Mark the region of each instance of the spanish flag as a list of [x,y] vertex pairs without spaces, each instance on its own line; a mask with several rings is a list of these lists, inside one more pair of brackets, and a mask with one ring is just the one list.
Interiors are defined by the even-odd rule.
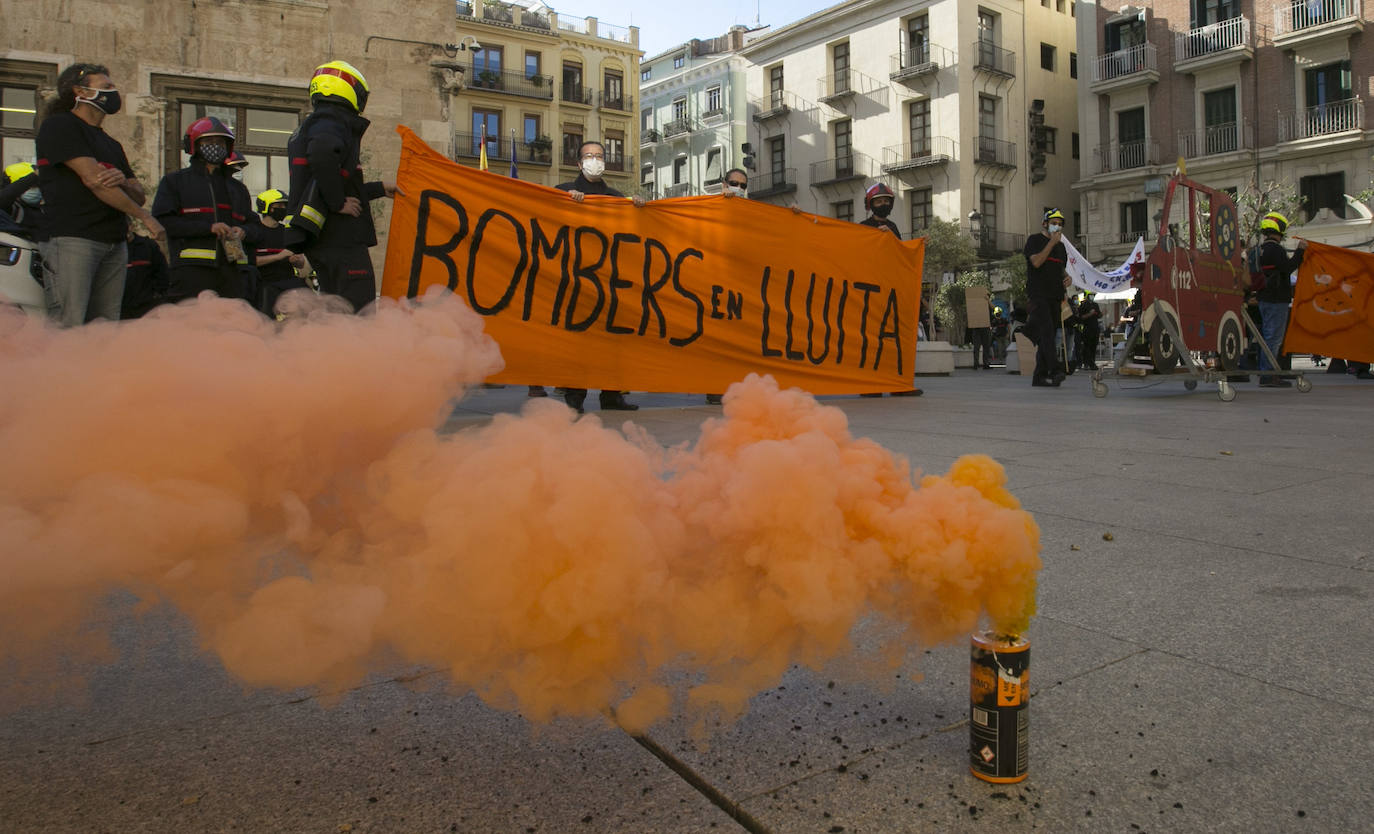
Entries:
[[479,169],[483,171],[489,170],[488,163],[486,126],[484,122],[482,130],[479,156]]

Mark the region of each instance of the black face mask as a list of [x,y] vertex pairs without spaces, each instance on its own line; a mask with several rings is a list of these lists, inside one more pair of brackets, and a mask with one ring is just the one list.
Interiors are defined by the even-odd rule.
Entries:
[[887,218],[892,209],[892,205],[887,203],[879,204],[875,203],[872,208],[872,211],[874,215],[880,218]]
[[77,101],[91,104],[107,115],[114,115],[121,109],[122,103],[121,95],[117,89],[95,90],[92,97],[77,97]]
[[268,215],[279,223],[285,219],[287,212],[285,205],[275,205],[269,209]]

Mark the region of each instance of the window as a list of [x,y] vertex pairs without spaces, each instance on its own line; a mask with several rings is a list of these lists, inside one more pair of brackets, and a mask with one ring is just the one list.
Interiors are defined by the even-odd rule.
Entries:
[[[299,111],[279,111],[240,106],[184,102],[179,105],[181,120],[178,136],[183,136],[187,127],[197,119],[206,116],[215,116],[225,123],[236,135],[235,149],[250,162],[244,173],[244,183],[252,195],[272,187],[287,192],[290,183],[289,160],[286,154],[286,142],[300,123]],[[178,154],[177,168],[189,164],[189,157],[182,153],[179,141],[173,150]]]
[[0,86],[0,156],[3,160],[0,166],[7,166],[17,162],[35,163],[36,157],[34,142],[36,136],[38,101],[36,88],[12,86]]
[[565,125],[563,129],[563,164],[577,167],[580,163],[580,149],[583,143],[583,129],[581,125]]
[[707,89],[705,93],[705,115],[709,116],[722,112],[722,89],[720,85],[716,85]]
[[929,156],[931,152],[931,135],[930,102],[927,98],[910,102],[908,106],[909,127],[911,152],[911,158],[919,158]]
[[583,91],[583,80],[581,63],[564,62],[562,70],[562,78],[563,100],[580,103],[587,103]]
[[674,57],[673,62],[673,66],[676,70],[685,67],[685,52],[684,54],[680,54]]
[[1139,236],[1147,234],[1148,226],[1148,212],[1146,199],[1120,203],[1120,234],[1118,242],[1132,242]]
[[652,130],[653,122],[653,110],[650,108],[641,109],[641,127],[642,131],[647,131]]
[[674,121],[678,121],[685,120],[687,116],[687,102],[685,97],[672,100],[671,108],[672,117]]
[[1311,221],[1320,209],[1329,209],[1338,217],[1344,219],[1346,212],[1345,187],[1345,175],[1343,171],[1330,174],[1309,176],[1300,178],[1299,190],[1307,222]]
[[1204,121],[1203,152],[1207,154],[1230,152],[1238,148],[1237,120],[1236,115],[1236,87],[1229,87],[1223,89],[1205,92],[1203,96]]
[[705,178],[704,182],[709,185],[713,185],[718,183],[723,179],[722,162],[722,150],[719,146],[708,149],[706,159]]
[[626,110],[626,105],[624,90],[623,73],[619,70],[606,70],[604,73],[603,106],[617,110]]
[[913,236],[919,236],[929,227],[933,214],[932,188],[918,188],[909,192],[910,217],[911,221],[910,231]]
[[1055,68],[1056,47],[1042,42],[1040,45],[1040,61],[1042,69],[1053,72]]
[[979,191],[980,230],[982,236],[982,240],[990,244],[995,243],[997,234],[998,224],[997,220],[998,216],[999,190],[996,186],[981,185]]
[[852,222],[854,217],[854,202],[852,199],[832,203],[832,214],[838,220]]
[[1147,164],[1146,153],[1146,128],[1143,108],[1135,108],[1130,110],[1120,111],[1117,115],[1118,155],[1117,164],[1120,169],[1139,167]]
[[850,47],[848,41],[835,44],[832,48],[832,62],[833,84],[830,92],[835,95],[850,92]]
[[768,138],[767,143],[769,155],[770,172],[773,176],[772,186],[782,185],[785,180],[786,157],[785,152],[785,139],[781,136]]
[[1324,106],[1352,99],[1350,61],[1343,61],[1305,71],[1306,105],[1309,108]]
[[1134,47],[1144,45],[1147,41],[1144,21],[1138,17],[1134,17],[1128,20],[1104,26],[1104,50],[1107,54],[1130,49]]
[[474,156],[479,154],[483,136],[486,136],[487,153],[489,158],[500,158],[501,120],[501,113],[498,111],[474,109],[472,113],[471,152]]
[[1049,154],[1053,154],[1057,153],[1056,149],[1057,145],[1057,129],[1048,127],[1043,127],[1044,147],[1044,153]]
[[651,164],[645,164],[641,166],[641,177],[640,175],[641,186],[647,191],[652,190],[654,183],[654,166]]
[[1078,57],[1076,52],[1070,52],[1070,74],[1071,78],[1076,79],[1078,78]]
[[784,77],[782,64],[777,64],[769,69],[769,100],[768,109],[775,109],[783,106]]
[[985,162],[997,162],[997,156],[997,99],[986,95],[979,95],[978,127],[978,160]]
[[1238,17],[1240,13],[1239,0],[1191,0],[1191,28],[1198,28]]
[[852,143],[852,121],[847,119],[832,123],[836,164],[835,177],[850,176],[854,174],[854,161]]
[[1073,210],[1072,215],[1073,229],[1072,233],[1075,239],[1082,239],[1082,212],[1079,210]]
[[909,20],[907,24],[907,59],[902,63],[903,68],[918,66],[929,62],[930,58],[929,29],[928,15],[922,14]]
[[641,82],[647,82],[651,80],[652,68],[648,68],[641,71]]
[[473,68],[475,74],[485,71],[500,73],[503,62],[503,47],[495,46],[484,46],[473,51]]
[[527,79],[541,75],[541,54],[538,52],[527,52],[525,54],[525,75]]
[[1071,142],[1072,158],[1076,160],[1080,158],[1080,134],[1074,131],[1071,136]]
[[977,66],[986,67],[999,67],[997,28],[997,15],[984,11],[980,9],[978,13],[978,47]]
[[681,156],[673,160],[673,184],[683,184],[686,180],[686,175],[687,160],[685,156]]
[[606,130],[604,139],[605,161],[606,169],[613,171],[624,171],[625,160],[624,151],[625,145],[623,132],[618,130]]
[[523,117],[523,140],[527,143],[532,142],[540,136],[541,117],[536,114],[525,114]]
[[1065,10],[1065,0],[1056,0],[1056,11],[1062,14]]

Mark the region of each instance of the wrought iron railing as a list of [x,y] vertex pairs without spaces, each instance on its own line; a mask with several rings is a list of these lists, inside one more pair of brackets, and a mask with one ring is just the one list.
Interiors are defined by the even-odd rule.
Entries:
[[1184,131],[1179,133],[1179,151],[1187,159],[1253,148],[1253,139],[1249,121],[1240,123],[1233,122],[1206,126],[1193,131]]
[[495,70],[472,67],[468,72],[467,87],[471,89],[484,89],[551,101],[553,97],[553,77],[544,75],[528,75],[520,71],[506,70]]
[[997,46],[994,42],[980,39],[974,42],[973,47],[975,58],[975,69],[1008,76],[1015,76],[1015,53]]
[[981,164],[1008,167],[1017,167],[1016,147],[1015,143],[979,135],[976,139],[974,162]]
[[1251,31],[1250,19],[1242,17],[1238,17],[1196,28],[1185,33],[1181,32],[1175,34],[1175,56],[1177,61],[1185,61],[1224,51],[1236,47],[1251,45],[1250,35]]
[[795,190],[797,185],[796,172],[795,168],[783,168],[757,173],[751,177],[750,194],[754,199]]
[[1157,140],[1147,139],[1104,144],[1095,149],[1096,172],[1100,174],[1160,164],[1159,157],[1159,146]]
[[570,85],[565,83],[562,87],[561,100],[565,102],[588,105],[593,105],[595,102],[596,91],[592,88],[578,85]]
[[890,77],[895,80],[937,71],[942,67],[953,66],[954,56],[951,51],[932,43],[926,42],[912,47],[908,47],[892,54]]
[[1301,109],[1292,113],[1282,114],[1279,119],[1279,141],[1289,141],[1363,129],[1363,104],[1360,98],[1352,98]]
[[1300,32],[1322,26],[1361,18],[1361,0],[1291,0],[1291,2],[1278,4],[1274,11],[1274,33],[1276,37]]
[[1095,61],[1093,83],[1108,81],[1147,71],[1157,71],[1156,49],[1154,45],[1146,43],[1100,56]]
[[952,138],[940,136],[934,137],[927,136],[907,143],[883,148],[883,171],[894,171],[946,162],[953,158],[955,144]]

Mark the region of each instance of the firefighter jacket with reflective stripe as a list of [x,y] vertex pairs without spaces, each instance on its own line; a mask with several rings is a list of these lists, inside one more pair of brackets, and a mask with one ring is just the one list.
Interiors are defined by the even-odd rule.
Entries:
[[[344,106],[321,100],[291,137],[287,146],[291,172],[290,197],[285,225],[308,236],[307,248],[373,246],[378,242],[368,201],[383,197],[385,193],[381,182],[364,182],[360,161],[361,140],[370,122]],[[356,198],[363,204],[357,217],[340,213],[347,196]]]
[[212,173],[200,158],[193,158],[188,167],[165,175],[160,182],[150,211],[166,230],[171,266],[214,266],[228,263],[218,239],[210,228],[217,222],[245,229],[244,246],[280,245],[280,234],[273,234],[263,226],[251,209],[251,199],[245,186],[233,178],[227,166],[221,166]]

